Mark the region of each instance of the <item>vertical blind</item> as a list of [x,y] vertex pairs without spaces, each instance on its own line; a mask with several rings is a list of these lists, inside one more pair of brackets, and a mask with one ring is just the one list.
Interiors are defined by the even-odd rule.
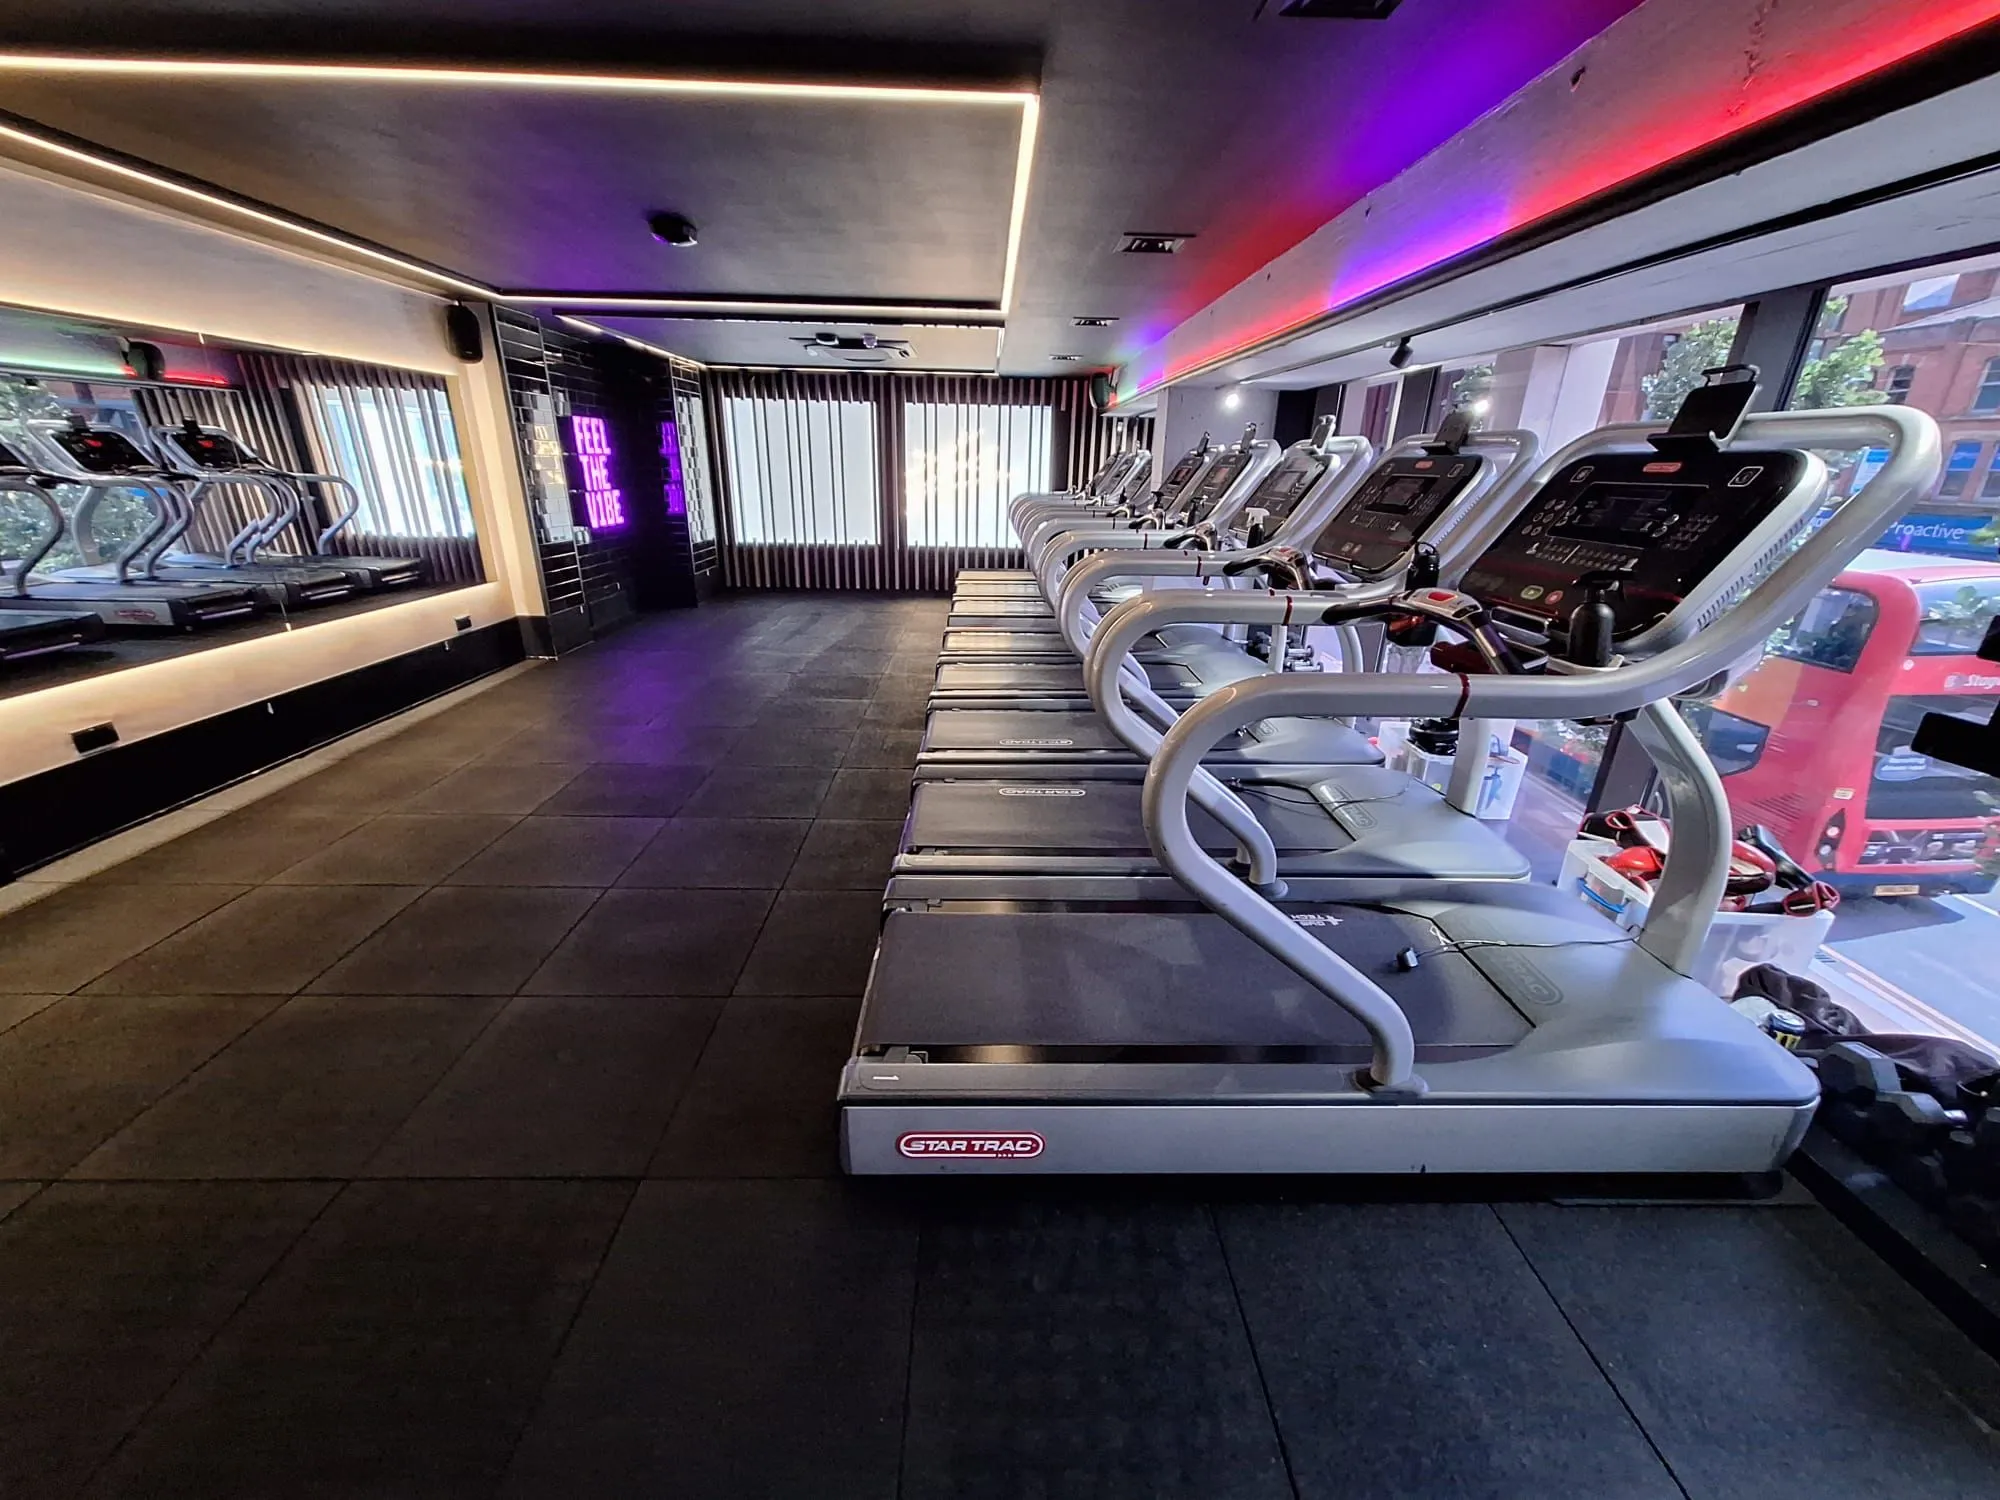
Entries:
[[1007,378],[730,370],[710,372],[710,431],[723,483],[720,549],[724,581],[739,587],[944,589],[961,568],[1007,566],[1020,560],[1006,517],[1006,505],[1017,493],[1055,489],[1091,472],[1121,448],[1150,444],[1151,420],[1104,418],[1090,409],[1085,382]]

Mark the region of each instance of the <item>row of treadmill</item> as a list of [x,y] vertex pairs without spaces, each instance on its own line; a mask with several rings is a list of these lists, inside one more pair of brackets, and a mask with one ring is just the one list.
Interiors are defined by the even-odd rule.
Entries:
[[[290,613],[427,582],[429,565],[421,558],[333,550],[362,507],[360,491],[344,476],[288,470],[265,460],[249,444],[222,428],[188,422],[137,438],[116,425],[74,418],[22,419],[0,425],[0,497],[37,506],[43,523],[21,556],[0,563],[0,662],[85,645],[109,634],[199,630],[276,610]],[[194,549],[188,539],[214,494],[231,488],[251,492],[243,523],[214,552]],[[146,518],[109,558],[100,557],[93,525],[106,498],[122,492],[140,498]],[[326,514],[314,522],[312,550],[301,553],[276,550],[321,497]],[[67,536],[76,544],[82,565],[45,568],[44,563]],[[64,493],[81,495],[69,512],[61,504]]]
[[[1284,451],[1254,436],[1189,452],[1153,486],[1150,455],[1121,455],[1079,493],[1018,497],[1010,511],[1028,566],[958,576],[870,983],[839,1092],[844,1166],[853,1173],[1743,1174],[1772,1171],[1796,1148],[1818,1099],[1811,1069],[1691,978],[1727,880],[1732,827],[1721,781],[1673,703],[1710,694],[1938,477],[1940,439],[1930,418],[1906,406],[1753,414],[1754,369],[1714,370],[1669,423],[1608,426],[1545,455],[1529,433],[1471,431],[1461,418],[1381,453],[1324,425]],[[1571,894],[1537,883],[1498,827],[1473,816],[1494,720],[1623,720],[1654,760],[1674,836],[1644,924],[1628,933]],[[1362,726],[1400,719],[1453,760],[1443,791],[1388,767]],[[1862,449],[1888,457],[1830,511],[1828,454]]]

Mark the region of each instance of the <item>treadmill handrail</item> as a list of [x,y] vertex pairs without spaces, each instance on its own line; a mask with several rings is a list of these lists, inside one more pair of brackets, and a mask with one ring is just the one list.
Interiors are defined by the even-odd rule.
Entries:
[[31,547],[26,549],[5,578],[8,595],[18,598],[30,597],[29,580],[34,570],[61,540],[67,525],[67,520],[48,483],[32,475],[0,474],[0,491],[29,494],[38,500],[48,514],[50,525]]
[[[1196,524],[1224,525],[1236,515],[1281,456],[1281,450],[1269,439],[1248,440],[1249,461],[1221,496],[1217,497],[1206,514]],[[1074,523],[1074,518],[1057,515],[1038,521],[1023,543],[1030,567],[1039,574],[1042,570],[1040,559]],[[1220,451],[1212,464],[1236,450],[1227,448]]]
[[[1930,491],[1942,469],[1939,432],[1932,418],[1909,407],[1885,406],[1747,416],[1730,442],[1846,449],[1888,446],[1889,458],[1863,488],[1710,626],[1651,658],[1600,669],[1531,676],[1436,674],[1269,674],[1224,687],[1189,709],[1165,735],[1146,776],[1141,808],[1154,853],[1191,893],[1365,1024],[1375,1047],[1369,1071],[1376,1082],[1394,1087],[1409,1082],[1414,1051],[1407,1019],[1382,988],[1303,932],[1270,902],[1232,877],[1193,837],[1186,809],[1188,783],[1208,752],[1228,734],[1275,715],[1497,718],[1592,718],[1644,710],[1647,743],[1681,764],[1702,753],[1664,700],[1697,684],[1765,639],[1810,600],[1913,499]],[[1698,951],[1713,920],[1727,838],[1700,816],[1669,849],[1640,944],[1670,963]],[[1128,644],[1174,620],[1274,622],[1314,615],[1311,594],[1220,595],[1180,602],[1165,593],[1120,604],[1106,634]],[[1102,691],[1115,639],[1106,639],[1091,691]],[[1556,467],[1603,444],[1581,438],[1563,450]],[[1720,794],[1695,785],[1698,802]]]

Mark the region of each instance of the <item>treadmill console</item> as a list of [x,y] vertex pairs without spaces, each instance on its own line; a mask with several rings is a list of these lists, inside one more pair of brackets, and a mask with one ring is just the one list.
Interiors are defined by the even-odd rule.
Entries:
[[[1564,635],[1570,612],[1583,598],[1579,583],[1591,574],[1616,576],[1621,587],[1608,601],[1615,615],[1613,640],[1626,641],[1671,616],[1743,544],[1751,540],[1818,463],[1800,451],[1725,449],[1706,453],[1623,452],[1588,455],[1559,470],[1529,501],[1503,535],[1467,570],[1460,588],[1492,607],[1501,620]],[[1774,534],[1766,545],[1776,547],[1786,539]]]
[[97,426],[80,428],[64,424],[43,429],[48,440],[63,451],[81,469],[92,474],[107,475],[156,470],[157,466],[129,437],[115,429]]
[[1310,547],[1316,559],[1338,571],[1363,577],[1376,576],[1397,566],[1458,497],[1477,479],[1485,460],[1471,453],[1390,458],[1378,464],[1367,479],[1320,531]]
[[1262,526],[1266,536],[1274,533],[1289,519],[1300,503],[1326,472],[1330,462],[1327,456],[1308,446],[1302,446],[1295,450],[1289,450],[1259,484],[1246,504],[1245,519],[1249,510],[1262,510],[1268,514]]
[[1198,475],[1207,459],[1209,450],[1205,448],[1197,448],[1184,455],[1168,473],[1158,488],[1158,502],[1162,508],[1171,507]]
[[1235,482],[1251,464],[1252,450],[1246,445],[1225,452],[1215,460],[1189,496],[1183,510],[1195,521],[1203,519],[1227,494]]
[[197,467],[204,470],[237,470],[261,466],[259,458],[223,429],[210,427],[198,427],[191,431],[186,428],[169,429],[164,434],[180,452]]

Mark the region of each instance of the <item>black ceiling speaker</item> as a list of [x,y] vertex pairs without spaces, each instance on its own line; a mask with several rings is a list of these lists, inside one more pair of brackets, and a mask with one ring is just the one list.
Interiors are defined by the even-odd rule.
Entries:
[[698,242],[696,225],[685,216],[671,211],[656,211],[648,216],[648,227],[654,238],[665,244],[680,247],[694,246]]
[[1279,16],[1320,19],[1383,20],[1396,10],[1402,0],[1291,0],[1278,11]]
[[1089,397],[1093,410],[1101,413],[1109,409],[1114,393],[1114,388],[1110,376],[1100,372],[1092,375],[1089,382]]
[[453,303],[446,310],[445,321],[448,344],[454,357],[465,363],[476,364],[483,360],[484,348],[483,332],[478,316],[472,308],[463,303]]
[[166,364],[163,352],[157,345],[149,342],[133,340],[125,343],[124,354],[126,362],[137,379],[148,382],[163,382],[166,374]]

